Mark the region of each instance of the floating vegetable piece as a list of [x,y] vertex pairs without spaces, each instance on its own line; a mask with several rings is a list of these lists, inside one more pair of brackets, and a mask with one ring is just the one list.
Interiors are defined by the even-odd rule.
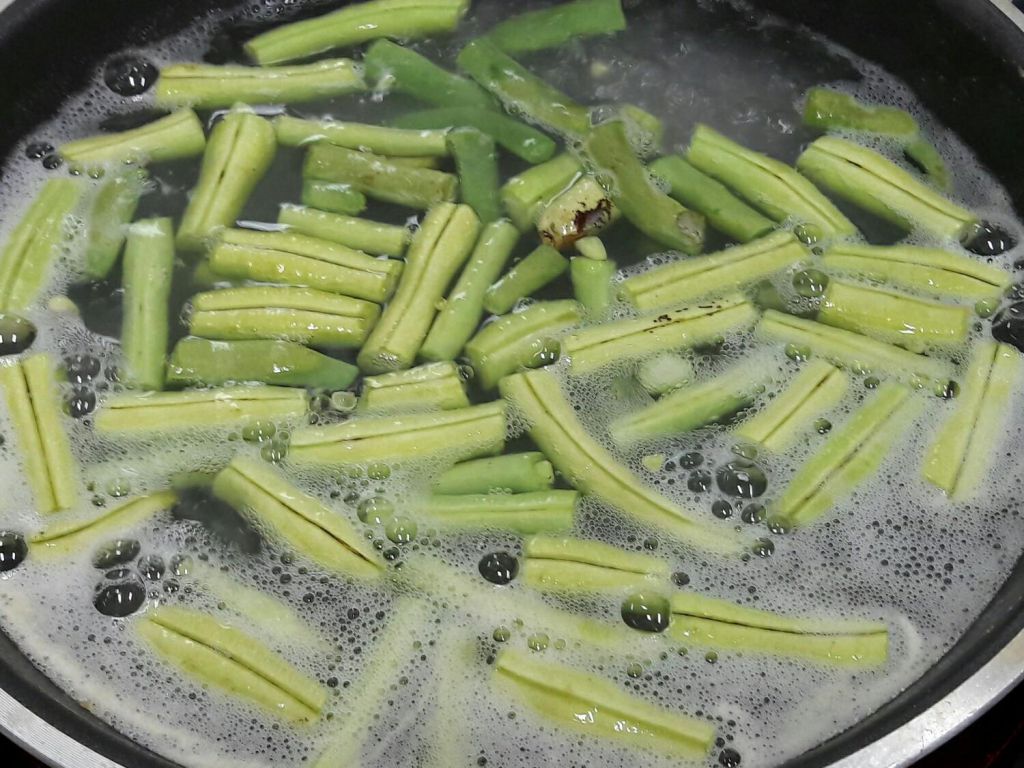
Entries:
[[363,378],[358,408],[363,411],[386,412],[390,411],[445,410],[468,407],[470,403],[466,393],[464,380],[456,364],[452,362],[437,362],[405,370]]
[[507,180],[500,190],[500,194],[505,210],[515,225],[522,231],[532,228],[540,215],[555,198],[571,187],[582,171],[581,163],[571,154],[564,153],[552,159],[528,169]]
[[312,179],[304,179],[302,187],[301,200],[303,205],[322,210],[347,215],[353,215],[361,213],[367,206],[367,200],[364,194],[356,190],[349,184]]
[[158,390],[163,388],[166,356],[169,334],[169,305],[175,257],[173,223],[170,218],[139,220],[129,226],[124,256],[122,281],[124,289],[121,345],[124,362],[124,382],[142,389]]
[[284,286],[253,286],[218,290],[198,294],[191,300],[192,310],[189,320],[189,330],[195,336],[232,341],[252,339],[277,339],[333,349],[358,348],[363,344],[380,315],[380,306],[372,302],[308,288]]
[[434,494],[447,495],[511,493],[516,494],[544,491],[551,488],[554,482],[553,468],[541,452],[526,452],[472,460],[457,464],[439,475],[432,484]]
[[233,226],[254,189],[268,169],[276,153],[276,140],[272,125],[247,107],[239,105],[225,115],[214,127],[204,154],[198,182],[192,193],[180,224],[177,237],[178,248],[189,251],[200,251],[218,230]]
[[807,432],[819,414],[839,403],[849,386],[849,376],[822,359],[815,359],[808,363],[783,392],[779,393],[759,412],[739,425],[735,432],[737,436],[772,451],[781,451],[789,447],[801,433]]
[[399,92],[441,107],[472,107],[484,110],[493,110],[496,106],[492,97],[473,81],[447,71],[417,52],[387,40],[378,40],[367,49],[363,59],[367,77],[380,90]]
[[856,234],[856,228],[814,185],[791,167],[767,156],[750,150],[730,140],[707,126],[701,125],[695,130],[686,158],[693,166],[723,183],[775,221],[780,222],[790,219],[796,223],[803,238],[812,241]]
[[152,392],[115,395],[105,401],[95,416],[95,429],[101,433],[122,433],[177,430],[238,425],[255,420],[295,419],[305,415],[307,407],[306,392],[297,389],[278,387],[255,386],[251,387],[236,387],[180,392]]
[[967,498],[987,474],[993,456],[992,436],[997,434],[1007,415],[1011,394],[1020,381],[1023,366],[1020,353],[1009,345],[984,340],[975,348],[954,413],[946,419],[926,456],[923,471],[924,478],[955,499]]
[[918,230],[940,237],[962,240],[968,236],[978,221],[977,216],[947,199],[877,152],[839,138],[826,136],[818,139],[807,148],[796,162],[799,170],[815,182],[845,199],[909,231]]
[[551,246],[541,245],[517,262],[497,281],[487,290],[484,301],[484,308],[493,314],[501,315],[510,311],[519,300],[531,295],[562,275],[569,267],[569,261]]
[[393,121],[396,127],[411,129],[434,130],[470,127],[489,135],[503,148],[530,163],[541,163],[552,158],[557,149],[556,142],[537,129],[498,111],[468,107],[448,107],[409,113]]
[[433,207],[427,214],[413,239],[406,256],[405,267],[394,297],[375,326],[358,357],[359,366],[366,373],[382,373],[411,367],[437,313],[437,309],[453,279],[470,255],[480,230],[479,220],[469,206],[444,203]]
[[357,250],[376,255],[402,256],[411,237],[408,227],[381,223],[318,210],[308,207],[284,204],[280,208],[278,222],[289,230],[304,235],[336,243]]
[[947,166],[941,155],[932,143],[919,136],[905,145],[904,150],[905,157],[922,170],[933,185],[943,192],[951,191],[952,183]]
[[316,720],[327,703],[327,692],[314,680],[306,676],[259,641],[236,628],[203,613],[175,606],[161,606],[148,612],[137,625],[138,632],[162,657],[198,680],[249,700],[292,722],[303,723]]
[[202,124],[192,109],[180,109],[166,116],[142,126],[121,132],[89,137],[65,143],[60,149],[60,155],[74,168],[94,168],[120,163],[144,165],[194,157],[202,154],[207,143]]
[[125,241],[129,224],[133,219],[148,179],[147,173],[142,168],[135,168],[117,175],[101,184],[92,198],[87,219],[88,232],[85,250],[83,271],[89,279],[98,280],[105,278],[113,267]]
[[592,675],[563,666],[539,661],[526,653],[505,649],[498,654],[495,664],[495,677],[515,692],[547,722],[564,725],[584,734],[614,739],[632,746],[675,754],[688,758],[701,757],[709,751],[714,739],[715,729],[705,722],[667,711],[625,693],[616,685]]
[[522,572],[525,583],[542,590],[569,591],[600,591],[615,590],[628,591],[659,584],[668,580],[670,569],[666,563],[648,555],[624,550],[598,541],[540,536],[535,536],[525,542]]
[[672,619],[669,632],[672,637],[681,642],[745,652],[797,657],[833,665],[852,666],[875,666],[884,664],[888,657],[888,630],[884,623],[869,621],[805,619],[789,617],[687,592],[676,592],[671,599]]
[[580,323],[581,317],[580,306],[571,300],[539,301],[522,310],[505,315],[481,328],[465,346],[466,355],[475,372],[480,386],[485,389],[493,389],[502,377],[523,368],[531,368],[553,363],[558,359],[559,340],[567,330]]
[[403,262],[391,259],[376,259],[365,253],[324,240],[285,232],[267,232],[233,229],[222,233],[209,256],[210,268],[218,275],[234,279],[259,281],[308,287],[382,303],[390,297],[403,270]]
[[487,32],[487,39],[499,48],[509,54],[524,53],[558,47],[574,39],[613,34],[626,29],[626,20],[619,0],[572,0],[547,8],[521,13],[499,23]]
[[656,266],[626,279],[621,286],[622,294],[640,309],[645,310],[688,302],[701,297],[731,291],[769,276],[809,257],[809,253],[791,232],[777,232],[765,237],[712,254]]
[[570,187],[556,196],[540,212],[536,221],[538,233],[544,242],[561,251],[568,248],[580,239],[599,234],[618,218],[618,209],[614,206],[608,193],[593,176],[583,174]]
[[282,115],[275,118],[273,122],[279,145],[298,147],[320,141],[346,148],[374,153],[378,155],[396,157],[435,157],[449,155],[446,139],[446,130],[408,130],[361,123],[336,121],[328,118],[317,120],[299,118],[288,115]]
[[575,506],[579,495],[576,491],[556,490],[546,490],[533,492],[518,493],[439,495],[430,496],[424,507],[424,515],[431,525],[450,530],[488,529],[512,532],[525,535],[540,533],[557,533],[572,530]]
[[695,370],[690,360],[675,353],[662,353],[640,363],[636,377],[638,382],[649,395],[656,396],[664,395],[692,382],[695,377]]
[[163,491],[134,499],[105,511],[89,519],[68,521],[47,528],[30,538],[34,552],[48,553],[64,556],[86,552],[91,545],[104,538],[119,534],[162,511],[170,509],[176,502],[178,496],[172,491]]
[[575,411],[566,399],[555,377],[543,369],[505,377],[500,384],[501,392],[519,412],[529,425],[528,432],[555,467],[571,485],[588,494],[593,494],[627,514],[660,528],[687,543],[718,552],[737,552],[741,547],[741,541],[729,530],[717,530],[698,522],[695,517],[652,489],[647,487],[586,432]]
[[441,457],[453,461],[500,453],[504,446],[506,427],[504,403],[496,402],[439,412],[389,416],[360,416],[339,424],[299,429],[293,432],[289,455],[296,462],[349,465],[376,462],[399,462]]
[[601,318],[612,304],[614,289],[613,280],[617,272],[617,264],[609,259],[599,260],[581,256],[570,259],[570,276],[573,286],[574,297],[591,318]]
[[803,119],[805,125],[825,131],[832,130],[861,131],[891,136],[908,137],[916,135],[918,131],[918,125],[912,116],[904,110],[886,106],[872,106],[864,105],[852,96],[846,93],[822,87],[815,87],[808,91]]
[[23,470],[26,474],[39,511],[45,513],[55,512],[73,507],[78,498],[77,464],[71,452],[69,440],[62,422],[63,417],[53,361],[47,353],[33,354],[11,365],[0,367],[0,383],[3,387],[9,412],[17,440]]
[[295,549],[321,565],[342,573],[360,577],[378,577],[382,572],[383,566],[372,546],[341,514],[324,506],[318,499],[296,488],[266,463],[246,457],[236,457],[214,480],[213,491],[216,496],[240,511],[252,516]]
[[280,386],[313,388],[333,391],[346,389],[358,376],[358,369],[354,366],[314,351],[294,342],[273,340],[218,341],[189,337],[180,340],[175,346],[167,365],[167,383],[172,386],[218,386],[230,383],[262,383]]
[[447,140],[450,152],[455,162],[459,178],[460,201],[472,207],[483,224],[497,220],[501,215],[501,205],[499,197],[500,178],[498,164],[498,158],[494,138],[473,128],[459,128],[448,132]]
[[842,427],[834,431],[824,445],[800,468],[774,506],[774,518],[787,527],[805,526],[813,522],[876,470],[915,410],[910,391],[904,386],[887,381],[879,387],[874,395],[852,415]]
[[562,354],[570,360],[572,373],[583,374],[618,362],[645,357],[653,353],[683,347],[690,347],[712,342],[729,332],[753,325],[758,316],[756,309],[740,294],[731,294],[717,300],[643,318],[619,320],[587,328],[569,336],[562,342]]
[[0,254],[0,311],[22,311],[37,298],[50,274],[50,269],[66,239],[70,217],[78,206],[82,195],[82,186],[77,179],[53,179],[45,183],[35,200],[30,204],[19,222],[11,232]]

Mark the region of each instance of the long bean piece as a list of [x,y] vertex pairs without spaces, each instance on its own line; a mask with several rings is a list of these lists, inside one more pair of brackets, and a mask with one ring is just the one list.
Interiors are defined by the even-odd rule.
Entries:
[[613,279],[617,271],[616,262],[609,260],[596,260],[582,256],[570,259],[570,275],[576,300],[586,311],[590,318],[599,319],[606,313],[612,302],[613,296]]
[[539,215],[555,197],[570,187],[583,170],[580,163],[571,153],[563,153],[558,156],[510,178],[501,188],[500,195],[505,211],[520,230],[524,231],[533,227]]
[[450,131],[447,138],[449,150],[454,159],[459,177],[460,199],[474,210],[482,223],[488,223],[497,220],[501,215],[501,205],[499,197],[499,173],[497,152],[494,139],[487,134],[472,128],[463,128]]
[[60,154],[72,167],[90,169],[118,163],[131,163],[144,165],[194,157],[203,153],[206,143],[203,126],[195,112],[190,109],[180,109],[167,116],[142,126],[121,132],[89,137],[69,142],[60,147]]
[[409,130],[361,123],[343,122],[330,119],[313,120],[282,115],[275,118],[273,122],[278,142],[283,146],[299,147],[320,141],[355,150],[370,152],[386,156],[409,157],[431,157],[446,156],[449,152],[446,140],[446,132],[438,130]]
[[525,452],[471,460],[457,464],[438,476],[431,486],[434,494],[449,495],[510,493],[515,494],[545,491],[552,487],[554,480],[553,467],[540,452]]
[[169,334],[170,296],[175,255],[173,223],[169,217],[137,221],[129,227],[124,257],[123,279],[124,291],[121,347],[125,365],[125,382],[143,389],[161,390],[164,382],[164,370]]
[[599,541],[543,536],[534,536],[526,541],[523,548],[522,576],[525,583],[538,589],[550,591],[632,591],[662,587],[670,575],[668,564],[657,558],[636,552],[631,552]]
[[284,204],[279,209],[278,223],[297,233],[329,241],[357,250],[376,255],[402,256],[411,237],[411,233],[407,227],[381,223],[359,218],[321,211],[308,207]]
[[576,491],[556,490],[546,490],[537,492],[488,494],[431,495],[424,506],[424,516],[432,525],[449,530],[487,530],[508,531],[523,535],[546,533],[563,533],[572,529],[575,506],[579,495]]
[[144,169],[136,168],[116,175],[102,183],[91,200],[89,213],[87,218],[88,234],[84,257],[83,271],[89,279],[100,280],[107,276],[120,254],[127,235],[128,226],[134,216],[145,189],[148,177]]
[[621,7],[621,0],[572,0],[543,9],[522,13],[500,22],[487,32],[487,38],[499,48],[509,54],[526,53],[560,46],[573,39],[609,35],[626,29],[626,20]]
[[470,403],[466,393],[464,379],[458,367],[453,362],[437,362],[414,368],[364,378],[358,406],[361,411],[385,412],[393,411],[444,410],[469,407]]
[[352,185],[341,182],[333,182],[316,179],[303,179],[301,198],[303,205],[322,210],[347,215],[353,215],[361,213],[367,206],[366,196],[352,187]]
[[530,163],[540,163],[552,158],[557,149],[556,142],[535,128],[496,111],[469,107],[446,107],[409,113],[394,120],[393,124],[397,127],[411,129],[438,130],[462,127],[471,127],[489,135],[503,148]]
[[492,111],[496,106],[492,97],[473,81],[447,71],[417,52],[388,40],[378,40],[367,49],[363,59],[367,77],[379,89],[399,92],[440,107],[470,107]]
[[177,495],[172,491],[161,491],[132,499],[85,519],[66,520],[47,527],[30,538],[34,554],[61,556],[69,556],[86,551],[89,547],[101,542],[107,537],[122,535],[133,527],[163,511],[171,509],[177,501]]
[[517,263],[487,290],[484,301],[484,308],[493,314],[505,314],[521,299],[531,295],[566,272],[569,266],[569,261],[550,245],[540,245]]

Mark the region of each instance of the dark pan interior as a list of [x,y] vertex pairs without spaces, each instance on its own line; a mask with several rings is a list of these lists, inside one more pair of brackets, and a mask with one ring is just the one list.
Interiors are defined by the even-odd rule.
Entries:
[[[1024,66],[1024,36],[987,0],[862,0],[836,3],[817,0],[752,0],[755,4],[824,34],[904,79],[941,121],[958,133],[1007,188],[1018,211],[1024,211],[1024,152],[1018,151],[1024,132],[1024,104],[1020,68]],[[4,105],[0,129],[0,158],[23,136],[56,110],[63,95],[84,85],[101,61],[130,41],[137,46],[177,30],[194,17],[234,3],[205,0],[19,0],[0,16],[0,104]],[[973,673],[1024,627],[1024,566],[1019,562],[1010,579],[959,643],[919,681],[868,719],[794,761],[791,765],[810,768],[832,762],[873,741],[918,714]],[[87,713],[37,671],[5,636],[0,633],[0,685],[22,703],[81,742],[125,766],[172,766],[169,762],[141,749]],[[799,39],[780,37],[778,45],[800,47]],[[305,5],[304,9],[340,5],[322,2]]]

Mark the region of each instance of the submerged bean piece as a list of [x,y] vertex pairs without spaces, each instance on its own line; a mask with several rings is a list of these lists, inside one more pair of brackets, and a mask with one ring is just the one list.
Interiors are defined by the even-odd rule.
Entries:
[[445,156],[450,152],[446,140],[446,130],[410,130],[360,123],[336,121],[328,118],[317,120],[281,115],[273,120],[278,142],[285,146],[300,147],[310,143],[321,141],[350,149],[372,152],[379,155],[397,157],[432,157]]
[[507,180],[500,190],[500,195],[505,211],[518,229],[524,231],[532,228],[540,215],[556,197],[570,188],[582,172],[581,163],[570,153],[563,153],[554,158],[526,170]]
[[485,110],[493,110],[496,106],[491,96],[473,81],[449,72],[410,48],[399,45],[389,40],[378,40],[368,47],[363,58],[367,78],[380,90],[398,92],[441,107],[473,107]]
[[501,147],[529,163],[541,163],[552,158],[557,149],[557,143],[535,128],[497,111],[492,110],[458,106],[433,109],[405,114],[392,122],[399,128],[434,130],[452,129],[462,127],[473,128],[491,136]]
[[459,177],[460,200],[472,208],[482,223],[488,223],[499,219],[501,215],[501,205],[499,195],[500,178],[495,140],[487,134],[472,128],[460,128],[448,132],[447,141],[450,152],[454,159]]
[[912,116],[904,110],[886,106],[871,106],[863,104],[847,93],[817,86],[808,91],[803,119],[805,125],[823,130],[844,130],[861,131],[892,136],[914,136],[918,131],[918,125]]
[[87,551],[89,547],[106,537],[117,535],[162,511],[170,509],[176,503],[177,495],[171,491],[163,491],[136,498],[88,519],[67,521],[51,526],[29,538],[34,552],[64,556]]
[[525,452],[472,460],[457,464],[439,475],[431,485],[433,493],[444,495],[510,493],[516,494],[550,490],[555,480],[552,466],[540,452]]
[[308,207],[285,204],[281,206],[277,222],[297,233],[333,242],[357,250],[376,255],[402,256],[411,237],[408,227],[380,223],[358,218],[321,211]]
[[207,143],[202,124],[194,111],[190,109],[180,109],[166,116],[141,126],[120,132],[95,136],[68,142],[60,147],[60,156],[75,168],[93,169],[117,163],[127,163],[143,165],[195,157],[203,153]]
[[391,411],[442,410],[468,407],[470,403],[466,393],[464,380],[457,366],[451,362],[439,362],[421,366],[404,371],[400,371],[364,378],[358,408],[362,411],[386,412]]
[[563,274],[569,267],[569,261],[552,247],[547,245],[540,245],[515,264],[487,290],[484,301],[484,309],[493,314],[501,315],[510,311],[518,301],[538,291]]
[[614,290],[613,279],[617,272],[617,263],[608,259],[598,260],[581,256],[570,259],[570,276],[573,287],[573,294],[577,301],[591,318],[601,318],[612,304]]
[[487,32],[487,39],[499,48],[509,54],[525,53],[557,47],[575,39],[612,34],[626,29],[626,21],[621,5],[621,0],[573,0],[559,3],[551,7],[518,14],[497,24]]
[[304,179],[302,187],[301,200],[304,205],[316,209],[347,215],[355,215],[364,211],[367,206],[367,200],[364,194],[356,190],[350,184],[313,179]]
[[158,390],[163,388],[169,329],[169,305],[175,256],[173,225],[170,217],[137,221],[129,227],[124,257],[123,277],[124,295],[121,346],[124,360],[123,379],[127,384],[143,389]]
[[458,530],[486,529],[515,532],[520,534],[553,533],[564,532],[572,529],[575,506],[579,496],[576,491],[554,490],[517,493],[439,495],[431,495],[424,506],[424,514],[431,524],[443,529]]
[[659,559],[643,554],[626,551],[599,541],[541,536],[535,536],[524,543],[523,576],[525,583],[542,590],[568,591],[628,591],[656,585],[667,580],[670,574],[670,567]]
[[115,263],[125,241],[129,224],[133,219],[142,195],[146,190],[148,175],[142,168],[132,168],[101,183],[92,198],[87,219],[88,232],[84,258],[83,270],[88,279],[99,280],[106,278]]

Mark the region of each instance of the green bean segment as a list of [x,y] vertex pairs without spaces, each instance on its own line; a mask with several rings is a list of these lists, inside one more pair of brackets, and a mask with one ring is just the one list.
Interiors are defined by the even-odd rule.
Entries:
[[269,232],[235,229],[221,233],[209,256],[210,267],[215,274],[232,279],[259,281],[311,288],[381,303],[390,297],[403,270],[403,263],[396,260],[375,258],[363,252],[321,239],[285,232]]
[[510,54],[525,53],[557,47],[575,39],[612,34],[626,29],[626,20],[621,7],[621,0],[572,0],[543,9],[519,14],[497,24],[487,34],[487,38],[500,49]]
[[677,641],[737,651],[796,657],[830,665],[845,666],[876,666],[886,663],[888,656],[888,630],[885,624],[876,621],[811,619],[793,618],[687,592],[676,592],[671,599],[672,619],[668,633]]
[[505,443],[506,423],[505,405],[499,402],[437,412],[405,414],[398,416],[360,416],[339,424],[299,429],[292,433],[289,457],[296,462],[339,465],[361,465],[373,462],[399,462],[435,459],[454,461],[501,453]]
[[541,245],[511,267],[508,272],[497,281],[487,290],[484,301],[484,308],[493,314],[501,315],[510,311],[519,300],[531,295],[562,275],[569,267],[569,261],[555,249],[547,245]]
[[784,391],[778,394],[759,412],[739,425],[734,432],[737,436],[771,451],[779,452],[791,446],[799,436],[806,433],[819,415],[839,403],[849,387],[849,376],[820,357],[809,362]]
[[499,197],[499,184],[500,178],[495,140],[487,134],[472,128],[460,128],[448,132],[447,142],[458,172],[461,201],[473,208],[481,222],[486,223],[497,220],[501,215],[501,205]]
[[144,165],[194,157],[202,154],[206,145],[206,138],[202,124],[192,109],[180,109],[167,116],[137,128],[117,133],[105,134],[81,139],[66,143],[60,147],[60,154],[72,167],[90,169],[121,163]]
[[605,315],[612,303],[614,290],[613,280],[617,272],[617,264],[609,259],[597,260],[581,256],[570,259],[570,275],[576,300],[585,310],[588,316],[596,319]]
[[723,183],[776,222],[791,220],[798,226],[803,238],[812,241],[842,237],[856,234],[856,228],[814,185],[791,167],[767,156],[750,150],[730,140],[707,126],[699,125],[694,133],[686,157],[693,166]]
[[367,49],[363,60],[367,77],[378,90],[399,92],[440,107],[473,107],[492,111],[496,106],[491,96],[474,82],[447,71],[417,52],[387,40],[378,40]]
[[115,395],[106,400],[98,410],[95,419],[95,429],[101,433],[138,433],[241,425],[251,421],[284,419],[292,420],[306,415],[307,396],[303,390],[279,387],[254,386],[250,387],[231,387],[181,392],[152,392]]
[[39,353],[27,357],[13,364],[0,367],[0,384],[3,388],[21,458],[21,465],[34,495],[37,510],[42,513],[50,513],[72,508],[79,498],[78,469],[65,428],[54,362],[47,353]]
[[94,280],[100,280],[106,277],[113,267],[125,241],[128,226],[135,214],[141,197],[145,191],[148,175],[142,168],[135,168],[114,176],[101,184],[92,198],[87,219],[88,231],[83,270],[87,277]]
[[809,253],[791,232],[776,232],[766,237],[716,253],[654,267],[627,279],[621,285],[622,294],[641,310],[648,310],[664,306],[676,305],[709,295],[732,291],[780,271],[809,257]]
[[427,500],[424,509],[424,514],[430,525],[449,530],[492,530],[507,531],[523,535],[565,532],[572,529],[574,510],[579,495],[576,491],[556,490],[508,494],[480,494],[434,495]]
[[529,434],[555,467],[569,483],[584,493],[599,497],[624,513],[656,526],[685,542],[717,552],[736,552],[742,548],[739,540],[728,530],[719,531],[698,522],[695,517],[655,491],[647,487],[625,467],[618,463],[609,451],[588,434],[553,375],[543,369],[505,377],[501,382],[500,391],[527,421]]
[[535,536],[524,542],[522,572],[524,582],[537,589],[553,591],[585,591],[589,592],[612,591],[631,591],[658,586],[666,582],[670,574],[669,566],[659,559],[639,553],[626,551],[598,541],[542,536]]
[[231,65],[219,66],[191,63],[175,64],[162,68],[155,87],[155,100],[159,106],[189,106],[201,109],[211,109],[227,107],[239,102],[262,104],[289,104],[330,98],[366,90],[359,67],[351,59],[331,59],[303,65],[280,67],[254,67]]
[[636,375],[637,381],[648,394],[652,396],[664,395],[692,382],[695,377],[695,371],[692,362],[687,358],[675,353],[661,353],[640,363]]
[[402,256],[412,235],[407,227],[382,223],[318,210],[308,207],[285,204],[279,210],[278,223],[286,226],[288,230],[304,235],[329,241],[357,250],[376,255]]
[[169,305],[175,256],[173,225],[171,218],[139,220],[129,227],[125,249],[122,281],[124,288],[121,346],[125,365],[125,382],[143,389],[159,390],[163,388],[165,364],[169,333]]
[[359,367],[366,373],[375,374],[411,367],[429,331],[446,290],[471,253],[480,230],[479,220],[469,206],[444,203],[430,209],[411,243],[405,261],[405,268],[393,299],[388,305],[358,356]]
[[372,546],[340,513],[327,507],[316,498],[295,487],[267,463],[247,457],[236,457],[214,480],[213,491],[216,496],[240,511],[250,515],[265,525],[297,551],[331,570],[362,578],[375,578],[382,574],[383,566]]
[[330,119],[312,120],[283,115],[272,120],[279,145],[298,147],[321,141],[338,146],[385,156],[410,157],[429,157],[446,156],[449,152],[446,141],[446,132],[439,130],[407,130],[360,123],[338,121]]
[[302,187],[301,200],[303,205],[313,208],[346,215],[353,215],[363,212],[367,206],[366,196],[348,184],[312,179],[304,179]]
[[821,137],[811,144],[797,160],[797,168],[816,183],[843,198],[907,230],[919,230],[939,237],[960,240],[967,237],[977,222],[977,216],[953,203],[877,152],[837,137]]
[[173,508],[178,496],[172,491],[161,491],[131,500],[90,518],[62,522],[46,528],[29,538],[33,553],[52,554],[58,556],[69,556],[86,552],[88,547],[97,543],[104,538],[121,534],[160,512]]
[[815,87],[808,92],[803,117],[804,125],[826,131],[835,129],[867,132],[892,136],[912,136],[918,133],[918,126],[913,117],[902,109],[884,106],[875,107],[862,104],[849,94],[822,87]]
[[364,378],[358,408],[363,411],[386,412],[390,411],[445,410],[468,407],[470,403],[466,393],[464,379],[457,366],[452,362],[437,362],[409,369]]
[[506,212],[514,223],[522,232],[533,227],[542,211],[546,209],[550,202],[561,193],[571,187],[583,170],[579,162],[572,154],[565,153],[526,170],[507,180],[500,190],[501,199]]
[[1006,417],[1012,392],[1020,384],[1023,367],[1020,353],[1010,345],[984,340],[974,349],[961,393],[955,404],[955,410],[944,422],[926,455],[923,467],[924,478],[955,500],[968,498],[984,479],[991,465],[994,447],[991,442]]
[[457,464],[439,475],[432,484],[432,492],[441,495],[477,495],[502,493],[517,494],[545,491],[551,488],[554,482],[554,473],[551,463],[539,452],[526,452],[471,460]]
[[556,723],[588,735],[614,739],[636,747],[669,752],[688,758],[700,758],[708,752],[714,739],[715,729],[705,722],[669,712],[622,692],[619,687],[598,677],[566,667],[536,660],[534,656],[506,648],[498,654],[494,673],[498,681],[513,691],[548,723]]
[[202,682],[222,689],[229,693],[245,698],[291,722],[304,723],[318,719],[327,702],[327,692],[314,680],[306,676],[261,642],[241,631],[209,615],[176,606],[161,606],[145,614],[137,626],[138,633],[166,660]]
[[542,132],[513,118],[496,111],[462,106],[432,109],[407,114],[395,120],[394,125],[401,128],[428,130],[439,130],[466,127],[473,128],[491,136],[498,145],[529,163],[540,163],[551,159],[557,150],[557,144]]
[[904,145],[904,156],[913,164],[922,170],[931,184],[943,192],[949,193],[952,187],[952,180],[947,167],[941,155],[932,143],[919,136]]

